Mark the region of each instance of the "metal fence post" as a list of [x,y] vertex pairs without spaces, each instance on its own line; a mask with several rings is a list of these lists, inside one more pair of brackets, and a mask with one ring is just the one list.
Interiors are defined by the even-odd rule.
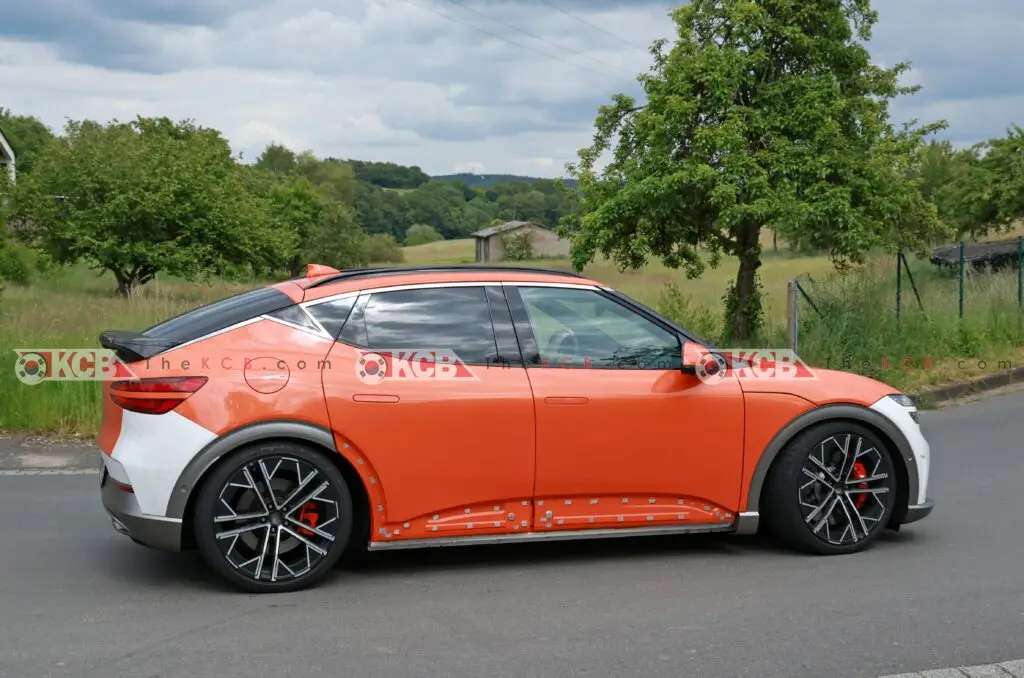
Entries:
[[959,246],[959,316],[962,321],[964,315],[964,295],[965,273],[965,243],[961,239]]
[[795,280],[790,280],[787,284],[787,328],[790,347],[794,353],[798,353],[798,335],[799,331],[798,318],[798,312],[799,300],[797,284]]
[[1019,309],[1024,307],[1024,237],[1019,236],[1017,239],[1017,285],[1018,305]]
[[896,314],[897,324],[900,320],[901,310],[902,275],[903,265],[903,257],[902,250],[898,250],[896,261],[897,266],[896,285]]

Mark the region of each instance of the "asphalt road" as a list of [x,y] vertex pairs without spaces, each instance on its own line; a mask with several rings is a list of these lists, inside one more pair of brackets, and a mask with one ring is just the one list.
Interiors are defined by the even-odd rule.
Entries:
[[864,554],[834,558],[796,556],[755,539],[718,537],[380,554],[358,571],[341,571],[316,590],[276,596],[248,596],[225,590],[194,554],[166,554],[145,549],[114,533],[99,504],[97,481],[93,476],[0,476],[0,676],[138,677],[325,676],[381,677],[442,676],[481,678],[545,676],[858,677],[998,662],[1024,657],[1024,444],[1024,394],[1018,393],[923,416],[934,451],[932,495],[938,507],[927,520],[888,537]]

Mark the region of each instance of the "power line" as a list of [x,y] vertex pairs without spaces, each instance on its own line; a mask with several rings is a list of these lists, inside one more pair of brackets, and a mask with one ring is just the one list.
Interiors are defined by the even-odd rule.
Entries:
[[570,12],[563,8],[547,0],[538,0],[543,4],[595,30],[613,38],[625,45],[630,47],[647,53],[648,49],[639,46],[604,28]]
[[493,32],[421,4],[412,0],[402,0],[407,3],[453,22],[489,35],[519,48],[534,52],[563,63],[607,77],[619,79],[621,76],[611,74],[604,71],[597,70],[584,65],[576,63],[528,45],[510,39],[497,33]]
[[560,44],[521,28],[503,21],[485,13],[463,4],[458,0],[444,0],[451,4],[459,7],[464,10],[475,14],[509,29],[518,31],[534,39],[552,46],[559,49],[562,49],[606,67],[614,69],[621,69],[621,67],[601,60],[569,47]]

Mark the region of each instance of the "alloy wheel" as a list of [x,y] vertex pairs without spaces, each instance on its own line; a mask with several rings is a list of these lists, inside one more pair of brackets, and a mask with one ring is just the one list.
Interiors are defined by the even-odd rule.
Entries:
[[299,579],[311,571],[327,556],[338,540],[338,528],[341,524],[338,497],[329,479],[310,461],[286,455],[270,455],[251,460],[238,468],[220,488],[213,524],[213,535],[223,560],[240,574],[257,582],[279,583]]
[[835,546],[849,546],[867,539],[878,530],[887,514],[888,503],[895,488],[893,471],[887,455],[868,439],[855,433],[838,433],[825,438],[810,451],[801,468],[801,482],[798,489],[800,511],[807,526],[818,539]]

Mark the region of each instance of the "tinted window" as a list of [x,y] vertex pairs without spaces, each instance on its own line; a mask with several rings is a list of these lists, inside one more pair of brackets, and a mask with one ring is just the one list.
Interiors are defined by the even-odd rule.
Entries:
[[324,328],[331,337],[337,337],[350,313],[357,297],[349,297],[309,306],[307,310]]
[[164,340],[174,343],[184,343],[249,319],[274,312],[292,305],[291,299],[284,293],[272,287],[265,287],[227,298],[188,312],[154,326],[144,332],[145,336]]
[[677,369],[681,363],[681,345],[675,334],[596,292],[580,289],[537,287],[518,287],[520,294],[536,338],[542,363],[550,366],[634,369]]
[[291,324],[311,330],[319,331],[315,324],[305,312],[298,306],[291,306],[279,311],[269,314],[269,316]]
[[363,321],[368,349],[384,351],[402,349],[441,350],[454,351],[462,361],[472,364],[490,364],[497,360],[498,353],[484,287],[452,287],[394,291],[372,294],[363,311]]

